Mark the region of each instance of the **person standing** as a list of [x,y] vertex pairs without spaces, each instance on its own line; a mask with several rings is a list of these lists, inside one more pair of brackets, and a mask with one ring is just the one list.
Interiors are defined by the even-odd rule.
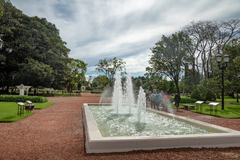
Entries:
[[154,93],[153,91],[150,97],[151,107],[152,108],[156,109],[155,108],[155,104],[154,99],[156,95],[155,91]]
[[34,97],[36,94],[36,87],[34,90]]
[[181,98],[179,94],[178,93],[177,91],[174,98],[175,105],[177,108],[178,111],[180,100],[181,102]]
[[156,109],[160,110],[159,109],[159,105],[162,99],[162,97],[159,91],[158,91],[154,99],[156,107]]

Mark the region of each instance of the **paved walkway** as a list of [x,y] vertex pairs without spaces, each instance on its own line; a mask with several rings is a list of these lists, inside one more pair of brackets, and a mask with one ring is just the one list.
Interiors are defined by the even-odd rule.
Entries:
[[[224,159],[240,158],[240,148],[229,148],[221,149],[217,148],[213,149],[204,148],[200,149],[185,148],[179,149],[168,149],[162,150],[162,149],[150,151],[137,151],[122,153],[98,154],[86,154],[84,146],[85,141],[82,120],[81,108],[84,102],[95,103],[99,102],[99,95],[87,94],[82,94],[83,97],[52,97],[48,99],[56,104],[42,110],[34,110],[36,113],[26,118],[14,123],[0,123],[0,160],[11,159],[45,159],[43,160],[64,159],[70,160],[77,159],[132,159],[186,159]],[[176,114],[193,118],[224,126],[229,125],[228,127],[240,130],[239,123],[239,119],[231,120],[212,117],[181,110]]]

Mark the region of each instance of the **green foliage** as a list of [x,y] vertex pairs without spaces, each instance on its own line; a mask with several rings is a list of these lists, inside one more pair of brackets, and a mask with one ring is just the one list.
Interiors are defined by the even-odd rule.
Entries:
[[[181,96],[181,102],[179,103],[194,103],[198,100],[197,99],[193,98],[182,98]],[[173,102],[174,101],[174,97],[170,97],[170,101]]]
[[41,103],[48,102],[48,99],[44,97],[36,96],[28,96],[12,95],[0,95],[0,101],[5,102],[25,102],[29,100],[29,101]]
[[[0,0],[0,31],[2,35],[1,39],[5,42],[3,48],[0,53],[0,86],[7,86],[19,84],[25,84],[30,85],[35,87],[40,86],[50,87],[57,88],[61,88],[60,81],[66,80],[68,77],[68,72],[70,72],[67,65],[70,61],[68,55],[70,51],[66,46],[66,42],[62,41],[58,30],[55,25],[49,22],[44,18],[33,17],[29,17],[25,15],[19,10],[14,7],[9,1]],[[14,79],[12,78],[14,74]]]
[[124,59],[119,59],[116,57],[112,58],[114,59],[110,59],[104,58],[103,60],[99,60],[99,63],[94,66],[96,66],[95,70],[98,72],[101,72],[105,74],[105,75],[108,79],[110,86],[113,87],[114,81],[114,76],[118,70],[119,71],[123,73],[121,74],[125,74],[126,73],[125,70],[125,64],[127,63],[122,60]]
[[170,94],[176,93],[176,88],[174,82],[170,81],[169,83],[169,87],[167,92]]
[[65,81],[66,86],[67,84],[67,89],[69,93],[73,91],[71,90],[75,87],[77,87],[76,84],[80,82],[83,83],[85,80],[85,74],[87,70],[86,65],[87,67],[87,64],[80,60],[76,59],[70,58],[70,64],[69,62],[68,67],[69,73],[68,71],[68,76]]
[[96,77],[95,77],[92,82],[93,87],[97,88],[97,87],[102,89],[107,85],[108,79],[105,75],[100,75]]
[[142,87],[142,80],[141,79],[137,79],[135,82],[135,84],[138,90],[140,87],[141,85]]
[[181,98],[181,103],[194,103],[198,100],[197,99],[193,98]]
[[167,37],[163,35],[160,41],[159,40],[151,50],[153,54],[149,62],[150,66],[145,69],[149,72],[157,72],[167,76],[168,77],[174,82],[177,90],[179,93],[179,87],[178,85],[180,72],[182,71],[183,66],[184,66],[182,62],[185,61],[190,46],[191,48],[191,41],[188,36],[182,32],[177,32]]
[[163,90],[161,91],[167,92],[169,87],[169,85],[168,81],[164,80],[159,82],[158,83],[158,88],[156,89],[161,90]]
[[200,94],[199,90],[197,88],[192,92],[191,97],[193,99],[202,100]]
[[203,85],[198,85],[197,88],[199,92],[200,96],[200,99],[204,101],[207,99],[207,93],[209,89],[207,88]]
[[206,96],[206,100],[212,101],[216,101],[216,96],[214,92],[210,89],[208,89]]
[[198,85],[196,89],[195,89],[191,95],[191,99],[192,98],[199,100],[205,101],[209,100],[210,101],[215,101],[216,99],[216,94],[211,89],[207,88],[207,85],[206,87],[203,85]]
[[90,91],[94,89],[90,88],[92,87],[86,86],[86,90],[90,90]]

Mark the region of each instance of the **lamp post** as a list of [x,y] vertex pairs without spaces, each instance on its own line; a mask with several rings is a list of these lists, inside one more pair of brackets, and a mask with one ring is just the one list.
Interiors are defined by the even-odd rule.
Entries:
[[226,69],[227,65],[227,64],[229,61],[229,56],[226,54],[223,59],[224,59],[224,62],[220,62],[222,61],[222,56],[219,54],[217,54],[216,57],[216,61],[218,62],[218,66],[221,71],[222,69],[222,110],[224,110],[224,70]]

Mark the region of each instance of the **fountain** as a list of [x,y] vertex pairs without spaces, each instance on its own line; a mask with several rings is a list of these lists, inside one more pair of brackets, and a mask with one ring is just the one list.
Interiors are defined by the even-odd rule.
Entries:
[[137,106],[138,110],[137,115],[139,124],[141,122],[143,122],[144,124],[145,120],[146,106],[146,96],[144,91],[140,85],[139,95],[138,96]]
[[[170,113],[163,112],[146,108],[146,99],[142,87],[140,87],[137,105],[134,102],[129,96],[133,96],[130,86],[132,86],[129,74],[126,82],[125,95],[123,96],[120,74],[117,72],[114,87],[114,91],[112,100],[112,104],[107,104],[100,106],[97,104],[83,104],[83,120],[85,128],[86,140],[86,153],[93,153],[119,152],[137,150],[149,150],[163,148],[170,148],[191,147],[195,148],[208,147],[231,147],[240,146],[240,132],[226,128],[175,115]],[[125,98],[125,104],[122,103],[124,96]],[[148,124],[153,124],[153,126],[149,128]],[[186,132],[181,131],[186,129]],[[198,132],[194,131],[198,130]]]
[[112,101],[112,105],[115,109],[115,111],[118,115],[120,107],[122,107],[122,97],[123,99],[122,92],[122,85],[121,81],[120,72],[117,72],[115,79],[116,79],[114,85],[114,89]]
[[125,97],[126,101],[125,99],[126,104],[128,104],[129,110],[129,114],[131,114],[131,109],[134,104],[135,104],[134,99],[133,89],[132,82],[132,78],[130,73],[128,71],[128,74],[126,82],[125,90],[126,92]]

